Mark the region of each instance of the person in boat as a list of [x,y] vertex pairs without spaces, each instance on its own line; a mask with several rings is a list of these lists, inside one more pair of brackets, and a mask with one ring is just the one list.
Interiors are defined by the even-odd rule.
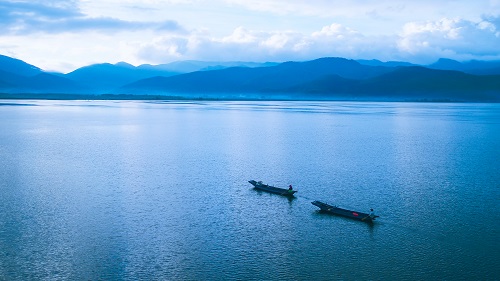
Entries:
[[293,190],[293,188],[291,184],[290,183],[288,190],[290,192],[294,191]]
[[376,216],[373,209],[370,209],[369,217],[372,219],[374,219]]

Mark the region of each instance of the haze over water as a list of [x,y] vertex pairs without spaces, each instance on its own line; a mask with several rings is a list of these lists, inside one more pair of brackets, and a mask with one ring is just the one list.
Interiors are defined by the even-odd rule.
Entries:
[[[496,280],[500,274],[499,211],[500,193],[500,104],[313,102],[175,102],[109,101],[0,101],[0,280],[100,280],[439,280]],[[314,199],[363,212],[373,208],[380,217],[373,225],[319,213],[311,203]],[[298,197],[293,200],[251,189],[250,178],[283,187],[293,184]]]

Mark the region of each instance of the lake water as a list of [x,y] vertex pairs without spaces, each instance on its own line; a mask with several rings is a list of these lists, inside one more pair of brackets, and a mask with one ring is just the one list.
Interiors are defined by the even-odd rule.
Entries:
[[[500,280],[500,104],[320,102],[265,102],[21,101],[0,101],[0,280]],[[363,212],[373,208],[380,217],[373,225],[320,213],[311,203],[314,199]],[[292,184],[298,192],[296,200],[257,191],[247,182],[252,179],[282,187]]]

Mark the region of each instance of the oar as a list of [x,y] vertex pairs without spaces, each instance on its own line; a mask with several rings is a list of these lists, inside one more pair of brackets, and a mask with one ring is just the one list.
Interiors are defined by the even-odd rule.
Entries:
[[290,193],[290,190],[285,190],[284,192],[279,195],[284,195],[288,193],[288,194],[292,195],[295,193]]
[[[371,210],[370,208],[370,214],[369,214],[365,217],[362,219],[360,220],[364,221],[366,218],[370,217],[372,221],[373,220],[377,217],[374,213],[372,208]],[[375,216],[371,217],[371,215],[372,214]]]
[[370,217],[372,221],[376,218],[380,216],[374,215],[374,217],[372,217],[369,215],[365,217],[360,220],[364,221],[366,218]]

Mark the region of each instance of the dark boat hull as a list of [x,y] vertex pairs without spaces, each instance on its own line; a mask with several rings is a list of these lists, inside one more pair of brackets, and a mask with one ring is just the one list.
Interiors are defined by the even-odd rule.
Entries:
[[312,204],[320,208],[320,211],[331,214],[336,215],[337,215],[349,218],[370,223],[374,221],[377,216],[372,217],[368,214],[366,213],[353,211],[341,208],[334,206],[318,201],[313,201]]
[[284,196],[292,197],[295,195],[293,194],[297,192],[298,191],[285,189],[284,188],[280,188],[261,183],[254,180],[250,180],[249,183],[253,185],[255,189],[256,189],[272,193]]

